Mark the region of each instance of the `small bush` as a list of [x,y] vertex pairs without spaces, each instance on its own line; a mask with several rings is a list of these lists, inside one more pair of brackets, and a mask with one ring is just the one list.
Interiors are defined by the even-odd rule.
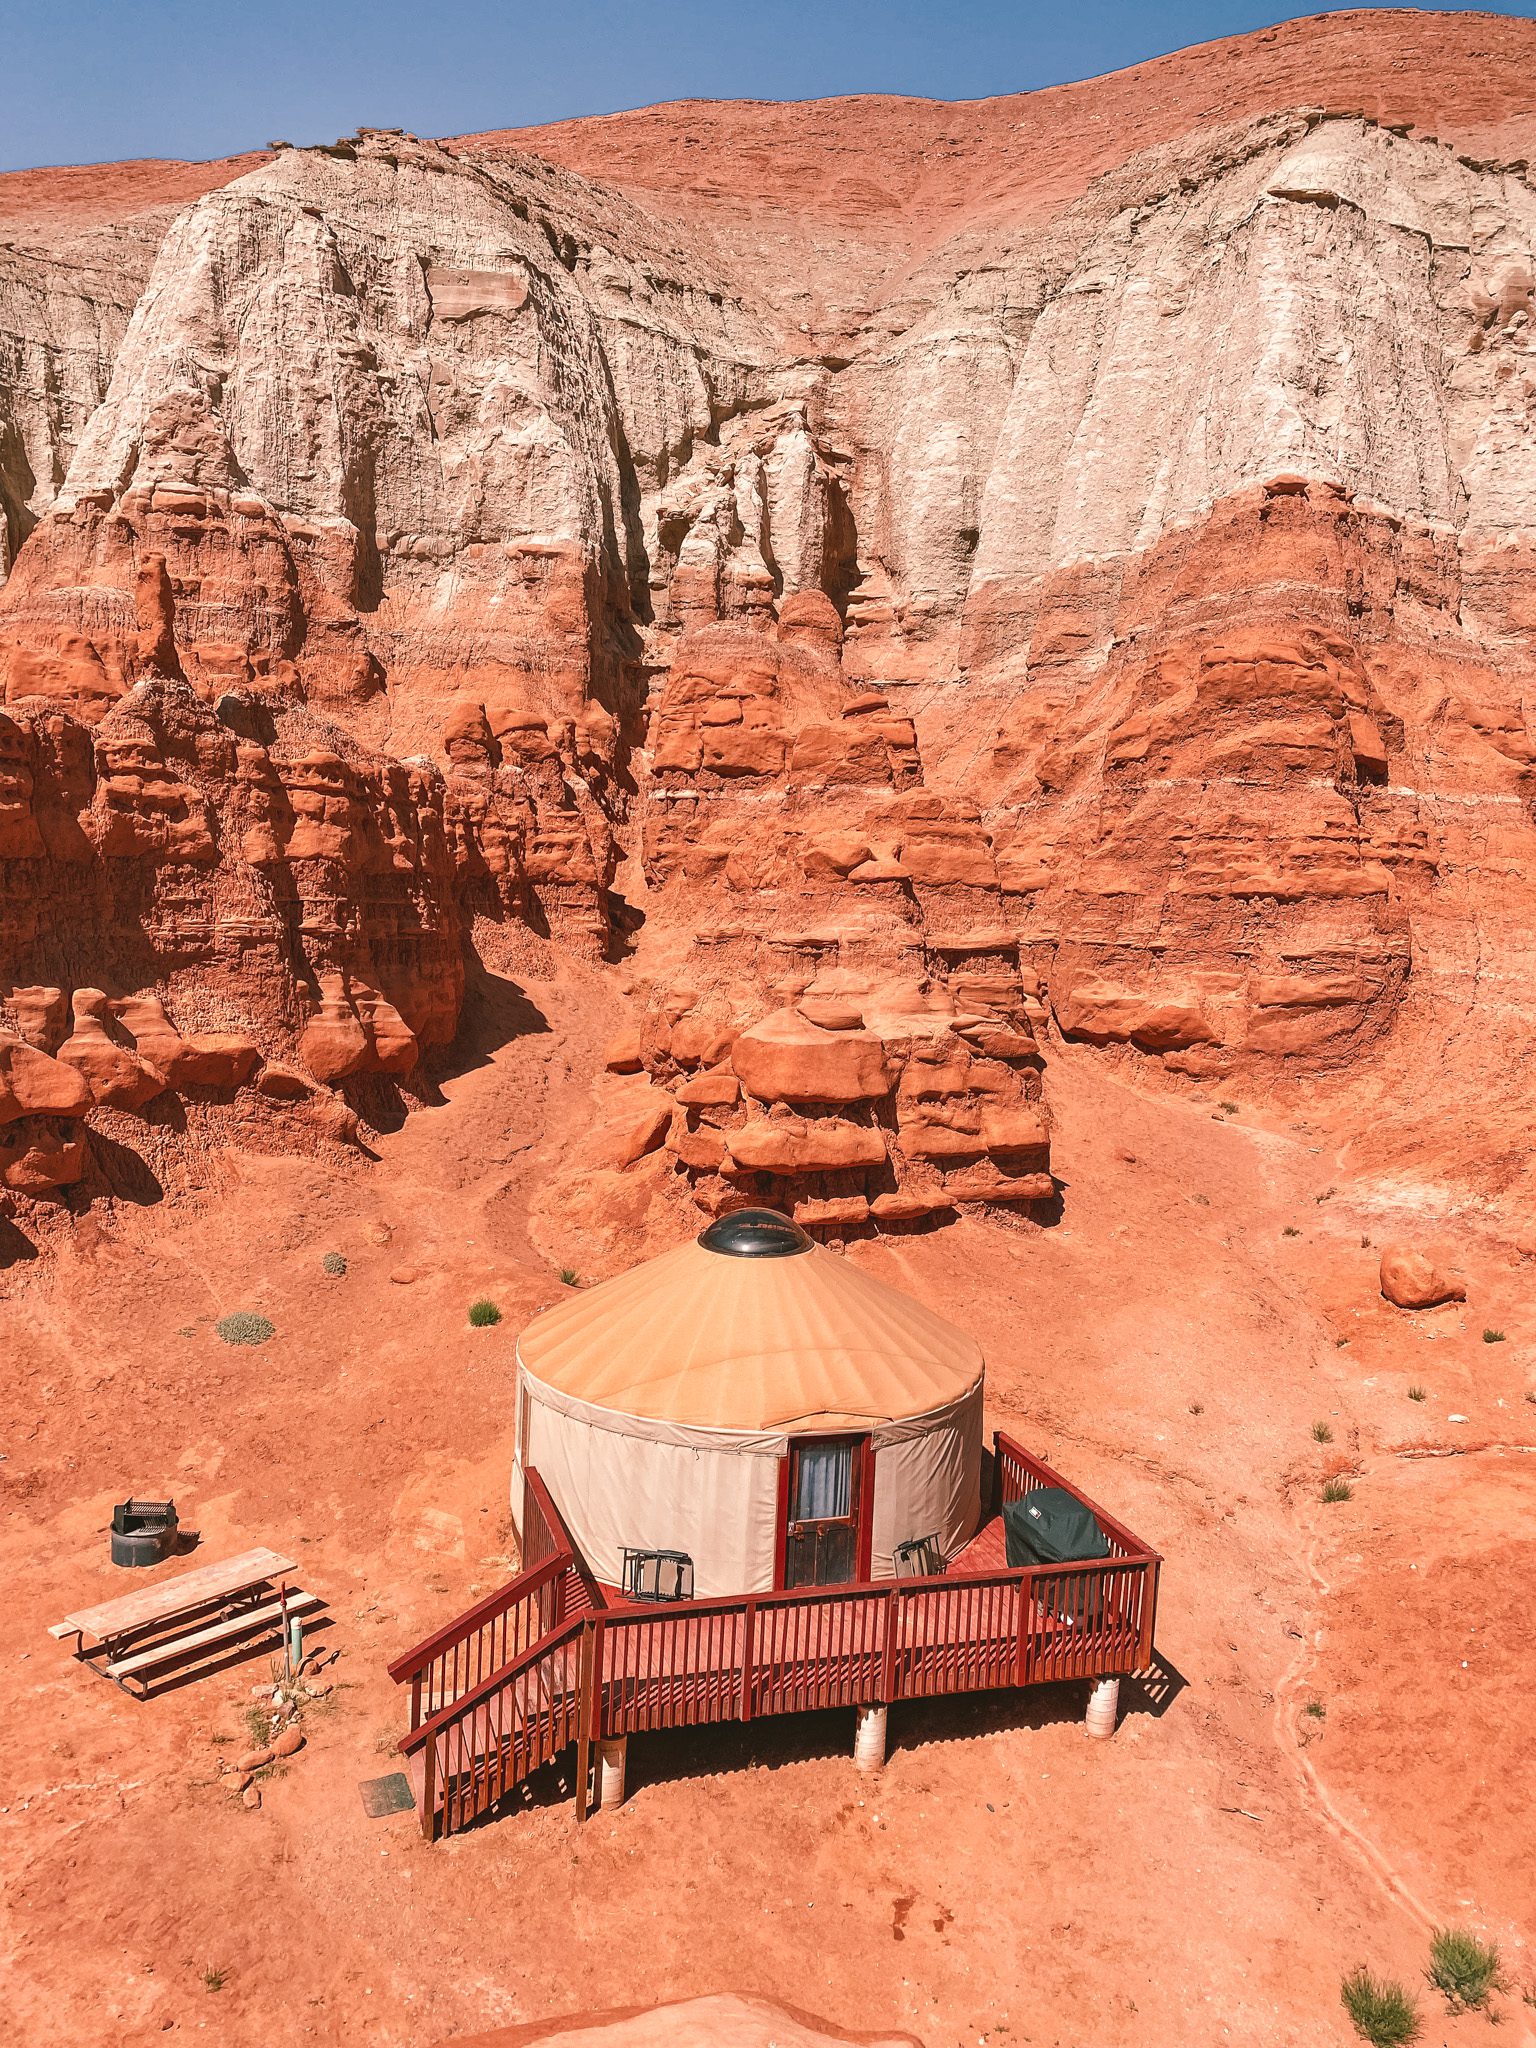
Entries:
[[348,1263],[345,1256],[335,1251],[329,1251],[321,1258],[322,1269],[328,1277],[342,1277],[348,1272]]
[[227,1973],[221,1968],[210,1966],[203,1970],[201,1979],[205,1992],[217,1992],[223,1988],[227,1980]]
[[498,1324],[502,1319],[502,1313],[497,1305],[489,1299],[481,1298],[471,1304],[468,1311],[468,1320],[471,1326],[478,1328],[488,1327]]
[[255,1312],[238,1311],[220,1318],[215,1326],[218,1336],[228,1345],[258,1346],[275,1335],[275,1326],[268,1318]]
[[1321,1498],[1324,1503],[1332,1504],[1348,1501],[1353,1497],[1353,1489],[1349,1481],[1340,1476],[1327,1481],[1322,1488]]
[[1404,1986],[1390,1979],[1378,1978],[1362,1966],[1346,1976],[1341,1982],[1341,2001],[1357,2033],[1374,2048],[1405,2048],[1419,2037],[1421,2025],[1417,2004]]
[[1188,1411],[1192,1416],[1200,1416],[1204,1411],[1204,1404],[1198,1401],[1194,1401],[1189,1404]]
[[1486,1327],[1482,1334],[1482,1341],[1486,1344],[1503,1343],[1506,1339],[1506,1334],[1501,1330]]
[[1293,1238],[1300,1237],[1302,1234],[1299,1228],[1291,1225],[1288,1225],[1283,1228],[1282,1235],[1289,1238]]
[[574,1288],[580,1285],[580,1277],[574,1269],[567,1267],[562,1267],[559,1273],[559,1278],[564,1285]]
[[1314,1698],[1308,1701],[1303,1710],[1308,1717],[1317,1720],[1323,1720],[1326,1716],[1326,1705],[1319,1699]]
[[1412,1402],[1421,1403],[1426,1401],[1428,1397],[1426,1388],[1417,1383],[1408,1387],[1407,1396]]
[[1229,1116],[1240,1114],[1240,1108],[1238,1104],[1228,1101],[1223,1101],[1218,1105],[1221,1112]]
[[1311,1435],[1318,1444],[1327,1444],[1332,1442],[1334,1434],[1330,1424],[1320,1419],[1312,1424]]
[[1485,2007],[1491,1993],[1501,1987],[1498,1946],[1462,1929],[1436,1928],[1431,1935],[1429,1980],[1444,1996],[1453,2011]]

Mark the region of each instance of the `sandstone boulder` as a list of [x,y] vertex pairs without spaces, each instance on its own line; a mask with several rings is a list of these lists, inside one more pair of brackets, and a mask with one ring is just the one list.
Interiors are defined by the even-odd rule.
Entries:
[[879,1038],[866,1031],[828,1031],[793,1010],[780,1010],[741,1033],[732,1049],[732,1063],[748,1093],[766,1102],[847,1102],[878,1099],[890,1093],[894,1079]]
[[53,1058],[14,1036],[0,1033],[0,1125],[27,1115],[83,1119],[94,1105],[91,1090],[83,1074],[70,1065]]
[[6,1001],[16,1021],[19,1034],[28,1044],[50,1055],[55,1055],[65,1035],[69,1014],[68,998],[61,988],[47,986],[33,986],[13,989]]
[[1409,1246],[1399,1245],[1384,1249],[1380,1263],[1380,1292],[1393,1305],[1410,1310],[1418,1310],[1466,1299],[1466,1287],[1462,1282],[1446,1274],[1423,1253]]
[[60,1062],[74,1068],[86,1082],[95,1105],[134,1111],[165,1090],[167,1078],[157,1067],[113,1036],[114,1020],[104,991],[78,988],[72,997],[73,1028],[56,1055]]
[[793,1204],[793,1220],[804,1228],[835,1229],[856,1227],[869,1220],[870,1204],[864,1196],[841,1196],[824,1198],[802,1198]]
[[1056,1004],[1058,1022],[1064,1035],[1098,1044],[1130,1041],[1148,1050],[1161,1051],[1214,1042],[1217,1036],[1196,997],[1185,992],[1137,992],[1101,983],[1086,982],[1076,986]]
[[236,1089],[248,1082],[260,1058],[256,1044],[242,1034],[227,1032],[181,1034],[171,1022],[161,1002],[155,997],[122,998],[111,1006],[120,1024],[132,1036],[136,1052],[163,1074],[171,1088],[197,1087],[218,1090]]
[[319,1004],[299,1036],[299,1055],[312,1074],[321,1081],[332,1084],[359,1072],[369,1063],[369,1039],[341,976],[323,973],[319,979]]
[[352,990],[354,1006],[369,1043],[372,1065],[382,1072],[398,1077],[410,1073],[417,1064],[419,1053],[418,1041],[394,1005],[378,991],[358,983]]
[[725,1133],[732,1159],[739,1168],[789,1176],[798,1174],[882,1166],[887,1155],[880,1131],[835,1119],[806,1120],[793,1117],[775,1117],[756,1121]]
[[621,1129],[614,1153],[615,1163],[621,1167],[629,1166],[660,1146],[667,1134],[674,1112],[673,1098],[660,1089],[650,1091],[652,1099],[643,1102]]
[[49,1197],[82,1179],[87,1162],[86,1127],[77,1119],[47,1115],[24,1115],[0,1122],[0,1187],[28,1196]]
[[639,1026],[632,1024],[624,1027],[609,1041],[601,1056],[603,1067],[610,1072],[620,1074],[638,1074],[643,1067]]
[[740,1085],[734,1073],[723,1070],[709,1070],[695,1075],[676,1089],[676,1100],[687,1106],[697,1108],[726,1108],[734,1106],[739,1099]]

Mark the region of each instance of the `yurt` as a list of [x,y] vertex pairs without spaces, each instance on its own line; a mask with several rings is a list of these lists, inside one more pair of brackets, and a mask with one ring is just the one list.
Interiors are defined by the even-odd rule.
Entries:
[[922,1304],[813,1241],[782,1214],[745,1209],[718,1219],[692,1240],[537,1316],[519,1339],[514,1515],[521,1513],[523,1467],[538,1471],[594,1577],[612,1587],[636,1589],[636,1560],[664,1552],[682,1556],[696,1598],[892,1576],[901,1546],[925,1543],[946,1561],[973,1535],[979,1518],[983,1361],[975,1341]]

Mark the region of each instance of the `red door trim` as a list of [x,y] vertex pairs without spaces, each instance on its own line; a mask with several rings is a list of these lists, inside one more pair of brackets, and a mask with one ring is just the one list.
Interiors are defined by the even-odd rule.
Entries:
[[856,1560],[856,1576],[861,1582],[870,1580],[872,1560],[872,1532],[875,1483],[875,1453],[871,1437],[865,1434],[855,1454],[859,1469],[859,1494]]
[[852,1447],[851,1482],[856,1495],[855,1582],[869,1580],[872,1560],[872,1533],[874,1498],[875,1450],[868,1432],[826,1431],[806,1434],[802,1439],[792,1438],[779,1463],[775,1545],[774,1589],[783,1591],[786,1585],[791,1473],[797,1441],[848,1442]]

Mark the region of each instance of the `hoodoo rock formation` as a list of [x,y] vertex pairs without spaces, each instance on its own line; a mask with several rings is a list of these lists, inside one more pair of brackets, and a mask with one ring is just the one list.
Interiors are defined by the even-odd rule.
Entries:
[[767,1196],[825,1231],[1053,1201],[1046,1062],[1053,1032],[1172,1088],[1201,1082],[1296,1102],[1348,1095],[1377,1157],[1432,1159],[1496,1197],[1529,1170],[1536,820],[1536,26],[1485,17],[1347,13],[1290,25],[1078,87],[958,107],[882,99],[790,108],[677,107],[441,144],[386,131],[232,163],[0,178],[0,1184],[16,1202],[172,1173],[188,1121],[230,1144],[342,1143],[417,1097],[451,1066],[467,984],[565,962],[629,1017],[594,1085],[595,1165],[712,1209]]

